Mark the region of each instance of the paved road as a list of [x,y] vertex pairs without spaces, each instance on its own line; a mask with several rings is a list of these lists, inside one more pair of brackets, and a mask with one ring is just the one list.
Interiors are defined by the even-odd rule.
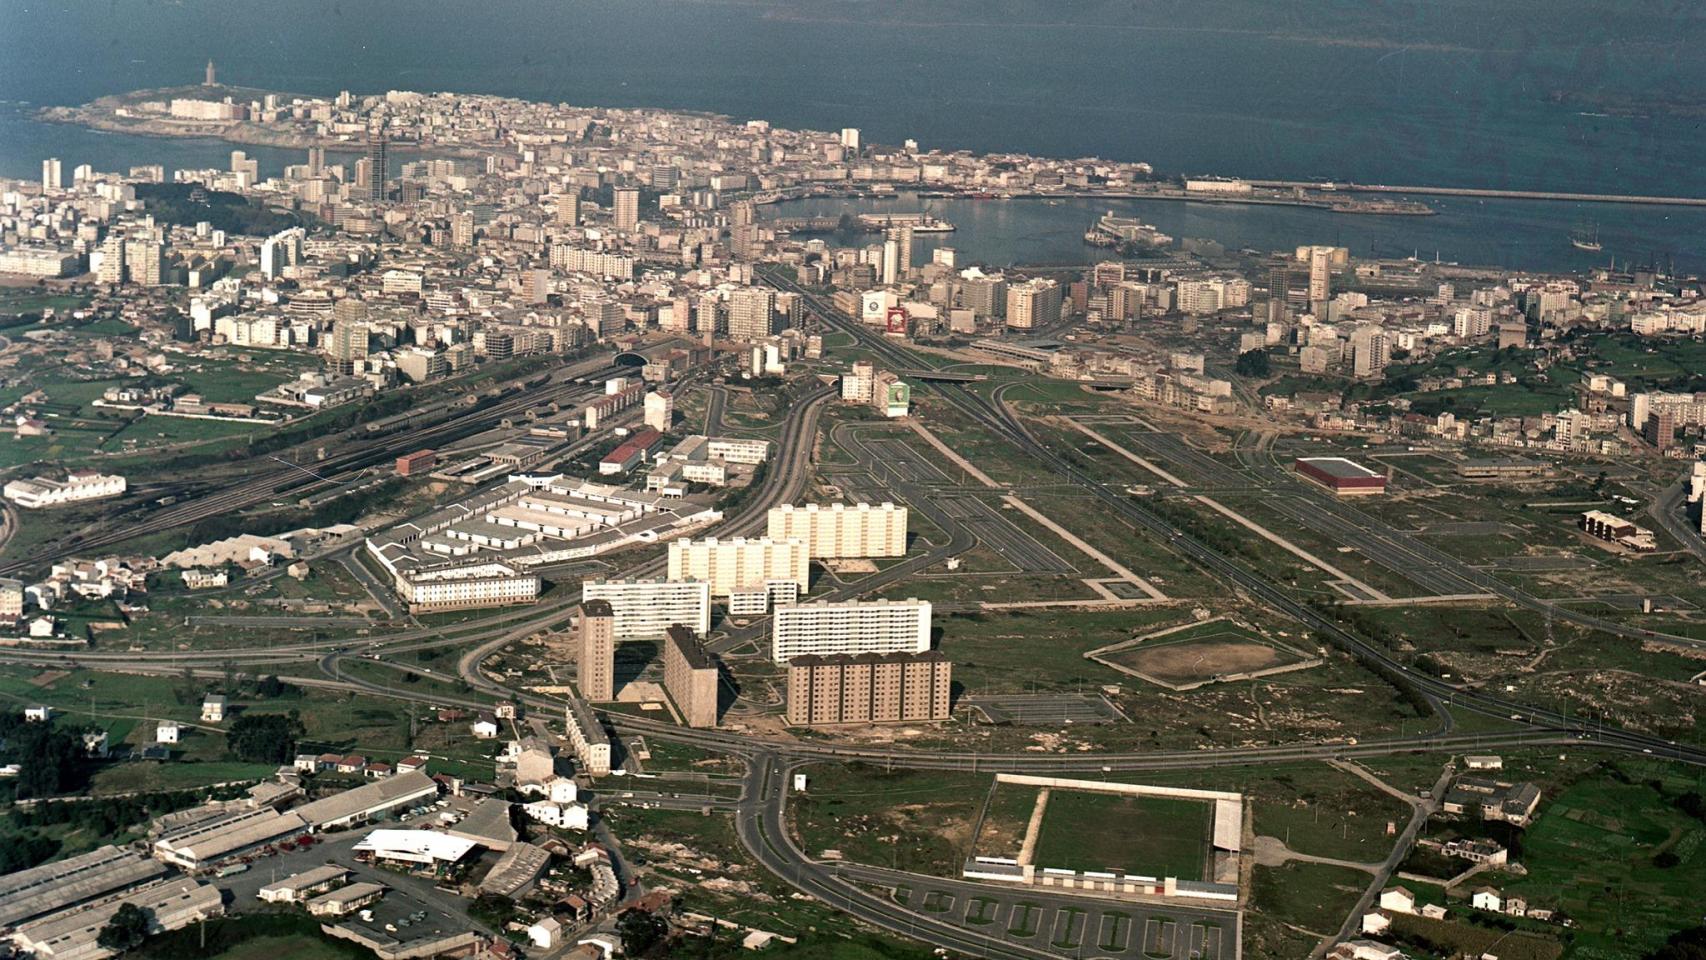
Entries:
[[1706,561],[1706,537],[1702,536],[1699,526],[1691,521],[1687,514],[1686,498],[1689,488],[1689,475],[1685,473],[1681,478],[1667,487],[1654,499],[1647,512],[1666,532],[1699,560]]

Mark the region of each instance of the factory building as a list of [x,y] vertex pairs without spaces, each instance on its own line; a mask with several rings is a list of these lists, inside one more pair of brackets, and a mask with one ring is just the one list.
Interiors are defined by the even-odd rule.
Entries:
[[57,910],[153,882],[167,872],[167,867],[131,849],[110,845],[77,856],[0,876],[0,927],[10,927]]
[[583,603],[596,600],[608,603],[614,618],[614,638],[624,640],[662,637],[670,626],[680,624],[702,635],[709,632],[711,624],[711,584],[705,580],[593,580],[583,583]]
[[810,558],[896,557],[906,555],[908,512],[906,507],[886,502],[880,505],[835,503],[830,505],[809,504],[804,507],[784,503],[768,512],[768,537],[773,540],[798,539],[806,541]]
[[917,653],[799,656],[788,662],[787,721],[790,725],[824,725],[854,723],[919,722],[948,719],[951,705],[951,663],[938,651]]
[[694,634],[684,627],[672,626],[666,633],[663,647],[664,687],[680,712],[684,723],[692,728],[707,728],[716,726],[718,713],[718,668]]
[[304,818],[316,831],[364,823],[401,808],[412,806],[437,797],[439,785],[423,770],[403,773],[303,805],[291,812]]
[[127,490],[125,477],[86,470],[73,470],[64,481],[47,478],[19,479],[8,482],[0,493],[23,509],[46,508],[90,500],[120,496]]
[[1387,480],[1385,475],[1342,457],[1297,458],[1293,466],[1297,473],[1317,483],[1340,496],[1379,495],[1385,491]]
[[772,629],[772,659],[781,664],[803,655],[922,653],[931,649],[931,607],[929,602],[910,599],[905,601],[884,600],[813,604],[781,604],[776,607]]
[[149,932],[153,934],[182,929],[196,922],[224,915],[222,892],[216,887],[188,878],[158,881],[122,895],[113,896],[61,911],[19,927],[10,934],[13,944],[24,954],[43,960],[81,960],[113,956],[114,952],[98,944],[100,932],[126,903],[142,910],[149,920]]
[[774,581],[792,581],[802,593],[809,589],[809,554],[806,542],[799,539],[774,540],[767,537],[758,539],[737,538],[730,540],[711,538],[699,540],[680,539],[670,542],[668,558],[668,580],[703,580],[709,583],[711,596],[726,597],[735,592]]

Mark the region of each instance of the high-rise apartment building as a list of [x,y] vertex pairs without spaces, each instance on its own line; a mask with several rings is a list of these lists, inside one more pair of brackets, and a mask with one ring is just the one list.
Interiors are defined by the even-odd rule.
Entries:
[[63,189],[63,171],[61,158],[49,158],[42,161],[42,186],[45,191],[58,191]]
[[786,721],[791,725],[825,725],[855,723],[922,722],[948,719],[951,706],[951,663],[940,652],[820,656],[803,655],[788,663]]
[[1033,278],[1020,283],[1009,285],[1007,289],[1005,323],[1008,328],[1025,330],[1052,325],[1060,320],[1063,295],[1060,285],[1054,280],[1043,278]]
[[716,727],[718,712],[718,667],[691,630],[680,626],[672,626],[665,634],[663,646],[664,684],[666,690],[680,712],[685,725],[694,728]]
[[579,224],[579,198],[577,193],[571,192],[556,195],[556,221],[558,225],[571,227]]
[[1351,338],[1353,375],[1359,378],[1372,378],[1382,376],[1389,359],[1390,340],[1384,331],[1377,327],[1366,326],[1357,328]]
[[897,557],[906,554],[908,531],[908,508],[886,502],[879,505],[837,503],[828,505],[810,504],[803,506],[785,504],[771,509],[767,516],[767,534],[771,540],[801,539],[805,541],[811,558]]
[[614,618],[614,636],[620,640],[659,638],[673,625],[682,625],[700,634],[708,633],[711,626],[711,586],[706,580],[588,580],[583,585],[583,604],[596,600],[608,604]]
[[388,142],[382,127],[376,125],[369,128],[368,134],[366,159],[368,163],[367,198],[372,203],[384,203],[388,198],[387,186],[389,173],[388,160]]
[[856,153],[861,150],[861,131],[857,128],[842,128],[840,132],[840,144],[846,150]]
[[1659,450],[1666,450],[1675,445],[1675,417],[1669,410],[1650,412],[1642,432],[1645,440]]
[[774,332],[775,302],[775,292],[771,287],[741,287],[733,291],[729,299],[728,337],[740,341],[757,341],[769,336]]
[[600,339],[619,335],[626,327],[626,318],[621,305],[611,300],[600,299],[584,304],[586,323]]
[[660,390],[648,394],[644,402],[644,422],[646,426],[661,433],[667,433],[672,426],[674,402],[673,395]]
[[341,374],[351,375],[364,364],[369,354],[369,329],[366,321],[350,318],[335,319],[330,336],[326,339],[326,350],[329,365]]
[[107,235],[101,246],[102,259],[97,278],[101,284],[122,284],[126,279],[125,240],[124,235],[115,233]]
[[640,192],[637,188],[622,187],[615,189],[613,196],[613,212],[615,229],[620,232],[631,232],[636,230],[640,219],[639,214]]
[[811,604],[780,604],[775,608],[772,629],[772,659],[778,663],[786,663],[801,655],[920,653],[930,650],[932,608],[929,601],[908,600],[904,601],[885,600]]
[[885,278],[885,283],[896,283],[908,277],[912,271],[914,252],[914,232],[911,225],[903,224],[889,227],[885,231],[885,270],[887,266],[887,244],[892,243],[894,251],[894,267],[895,275],[893,279]]
[[732,592],[753,590],[774,582],[791,582],[802,592],[809,590],[809,555],[806,542],[797,539],[776,541],[767,537],[758,539],[737,538],[730,540],[711,538],[699,540],[678,539],[669,543],[668,576],[670,580],[703,580],[709,582],[712,597],[728,597]]
[[600,702],[614,699],[614,656],[616,619],[610,603],[604,600],[593,599],[583,601],[579,626],[579,654],[577,666],[577,680],[580,693],[586,700]]
[[456,213],[451,217],[450,225],[451,245],[460,248],[466,248],[474,246],[475,230],[475,221],[473,213],[464,211]]
[[124,240],[124,269],[131,283],[148,286],[159,286],[165,282],[165,244],[149,233],[128,237]]
[[962,279],[959,290],[961,303],[981,318],[1000,318],[1005,316],[1008,285],[1003,275],[987,275],[979,274]]
[[1331,295],[1331,281],[1330,248],[1315,247],[1310,249],[1309,264],[1309,298],[1312,304],[1321,304],[1329,300]]

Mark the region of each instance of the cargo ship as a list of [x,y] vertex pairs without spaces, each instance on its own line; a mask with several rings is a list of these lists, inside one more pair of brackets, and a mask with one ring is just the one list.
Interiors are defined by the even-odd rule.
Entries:
[[947,233],[956,231],[955,225],[926,213],[867,214],[859,214],[859,221],[866,230],[880,230],[892,227],[909,226],[915,234],[932,233]]

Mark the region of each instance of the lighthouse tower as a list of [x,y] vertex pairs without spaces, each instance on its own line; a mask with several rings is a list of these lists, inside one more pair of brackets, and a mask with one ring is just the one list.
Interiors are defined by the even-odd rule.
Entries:
[[216,86],[216,74],[214,62],[211,58],[206,64],[204,80],[204,85],[209,86]]

